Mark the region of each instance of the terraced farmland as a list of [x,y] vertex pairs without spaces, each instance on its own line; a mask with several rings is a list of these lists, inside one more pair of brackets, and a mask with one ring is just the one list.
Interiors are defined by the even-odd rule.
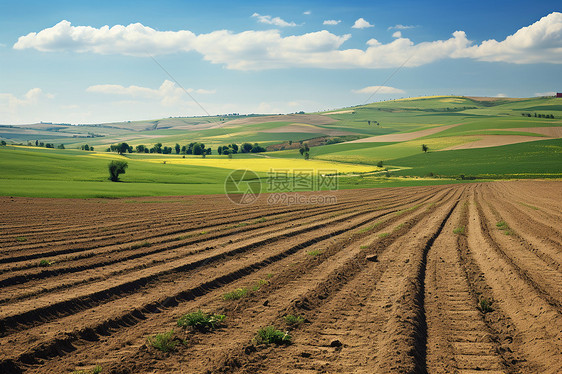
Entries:
[[[273,373],[297,372],[400,373],[562,373],[562,182],[516,181],[386,189],[336,191],[337,203],[326,205],[268,205],[265,196],[251,206],[237,206],[219,195],[99,200],[43,199],[0,197],[0,373],[68,373],[100,365],[104,373],[202,373],[206,372]],[[177,327],[178,317],[199,310],[227,315],[222,326],[207,332]],[[258,330],[269,325],[290,333],[290,345],[259,345],[254,338]],[[164,354],[150,345],[147,337],[174,329],[175,350]],[[302,316],[304,323],[288,325],[286,315]],[[234,290],[245,290],[238,299],[223,297]]]

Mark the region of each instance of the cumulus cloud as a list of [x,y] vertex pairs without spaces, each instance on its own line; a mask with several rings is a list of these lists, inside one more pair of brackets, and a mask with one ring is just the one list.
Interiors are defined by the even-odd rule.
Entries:
[[352,90],[353,93],[360,94],[372,94],[376,93],[383,94],[396,94],[405,93],[405,91],[404,90],[388,86],[369,86],[361,89],[356,90]]
[[[133,85],[126,87],[121,85],[109,84],[105,84],[89,86],[85,91],[90,92],[105,94],[127,96],[132,98],[151,99],[155,99],[160,100],[162,104],[168,106],[178,104],[185,94],[182,88],[178,87],[175,83],[168,80],[165,80],[160,87],[156,89]],[[186,89],[189,93],[206,94],[214,94],[216,90],[196,89],[188,88]]]
[[192,50],[191,46],[196,38],[195,34],[188,30],[172,31],[157,31],[139,23],[131,24],[127,26],[117,25],[112,27],[104,26],[98,29],[88,26],[72,26],[70,22],[63,20],[54,26],[43,30],[37,33],[33,32],[19,38],[13,48],[18,50],[32,48],[42,51],[58,51],[91,52],[105,54],[146,55],[148,51],[154,54],[165,54]]
[[396,24],[398,25],[388,27],[388,30],[394,29],[399,30],[411,29],[417,27],[412,25],[408,25]]
[[455,52],[452,57],[467,57],[476,59],[481,61],[502,62],[507,62],[519,64],[540,63],[551,63],[558,64],[562,63],[562,13],[558,12],[553,12],[529,26],[521,28],[514,34],[508,36],[504,41],[498,41],[494,39],[486,40],[479,45],[475,45]]
[[357,19],[352,27],[352,28],[357,29],[362,29],[367,28],[374,27],[374,25],[369,23],[369,22],[362,18],[358,18],[360,19]]
[[323,23],[323,25],[339,25],[337,24],[341,23],[341,20],[324,20]]
[[495,95],[495,97],[500,98],[504,98],[508,97],[506,94],[502,93],[497,93],[499,94]]
[[304,11],[303,14],[306,15],[310,15],[312,13],[309,9],[308,11]]
[[32,105],[37,104],[40,100],[47,99],[53,99],[54,95],[48,93],[44,93],[41,88],[32,88],[20,98],[10,93],[0,93],[0,101],[1,105],[6,107],[12,110],[19,107]]
[[279,17],[274,17],[267,15],[261,15],[257,13],[255,13],[251,16],[258,19],[258,22],[277,26],[282,27],[290,27],[296,26],[298,25],[294,22],[288,22],[284,20]]
[[46,93],[40,88],[32,88],[26,92],[23,96],[19,97],[11,93],[0,93],[0,113],[3,113],[2,121],[7,121],[4,123],[12,123],[26,121],[31,122],[40,120],[36,118],[34,113],[36,108],[47,106],[51,99],[54,99],[54,94]]
[[345,69],[358,68],[390,68],[399,66],[414,67],[449,58],[469,58],[485,61],[500,61],[518,63],[562,63],[562,13],[555,12],[527,27],[522,28],[501,42],[490,40],[474,45],[463,31],[455,31],[449,39],[423,42],[417,44],[395,31],[394,40],[384,44],[373,38],[367,41],[364,49],[342,49],[343,44],[352,37],[348,34],[338,35],[325,30],[297,35],[282,36],[280,30],[248,31],[237,33],[227,30],[219,30],[197,35],[188,30],[172,31],[158,31],[138,23],[132,25],[95,28],[87,26],[73,26],[67,21],[62,21],[52,27],[20,37],[13,47],[17,49],[34,49],[47,52],[69,51],[81,53],[116,54],[147,56],[147,52],[155,55],[194,51],[201,54],[205,60],[215,64],[225,65],[228,69],[245,70],[258,70],[303,67]]
[[399,31],[397,31],[393,33],[392,36],[392,37],[397,38],[401,38],[402,36],[401,32]]

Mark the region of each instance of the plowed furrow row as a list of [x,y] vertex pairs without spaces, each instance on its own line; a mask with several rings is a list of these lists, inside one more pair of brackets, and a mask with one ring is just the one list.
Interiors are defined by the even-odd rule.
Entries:
[[[10,273],[10,277],[2,279],[0,281],[4,286],[3,301],[22,299],[24,295],[33,296],[47,292],[51,289],[58,289],[85,282],[84,278],[89,281],[127,272],[127,262],[130,262],[129,269],[134,270],[140,267],[145,267],[166,261],[170,261],[188,254],[194,254],[225,244],[210,239],[240,233],[235,231],[197,239],[192,239],[188,242],[176,242],[171,246],[143,248],[129,255],[122,255],[119,247],[111,252],[118,251],[120,256],[107,256],[111,253],[106,251],[101,260],[87,264],[82,263],[77,266],[59,265],[58,269],[48,270],[37,270],[33,273],[25,272],[21,275]],[[288,227],[265,226],[265,229],[255,229],[251,234],[247,234],[245,238],[251,238],[258,235],[277,234]],[[56,284],[51,288],[45,285],[41,280],[53,276],[57,276]],[[357,216],[360,212],[345,216],[345,211],[343,216],[339,215],[337,222]],[[194,244],[205,241],[206,248],[198,249],[194,246],[186,246],[186,244]],[[96,269],[104,266],[104,274],[97,273]],[[18,290],[25,286],[25,295],[18,294]],[[23,286],[6,287],[10,284],[17,284],[25,282]],[[119,264],[118,270],[112,270],[111,264]],[[314,220],[317,223],[322,220],[322,216],[316,216]],[[165,258],[156,254],[166,251]],[[143,263],[132,260],[142,257]],[[81,272],[82,276],[72,275],[77,272]],[[65,284],[65,278],[70,280]],[[33,278],[37,280],[30,283]],[[63,277],[64,273],[69,275]]]
[[[384,239],[380,239],[375,246],[367,249],[359,243],[366,242],[378,239],[372,234],[364,238],[358,243],[351,238],[341,240],[343,247],[337,252],[319,265],[316,272],[312,272],[313,268],[307,267],[307,272],[303,273],[302,269],[297,269],[289,274],[282,277],[290,281],[281,285],[278,280],[274,280],[267,296],[268,309],[264,311],[232,314],[227,311],[229,318],[238,319],[233,323],[229,323],[229,329],[242,329],[247,330],[249,325],[253,327],[248,331],[240,332],[236,335],[244,334],[247,338],[246,344],[257,329],[265,324],[270,323],[287,313],[304,313],[308,317],[314,314],[314,310],[321,308],[323,304],[329,302],[349,282],[366,266],[365,253],[378,253],[383,251],[388,245],[418,222],[425,216],[424,212],[415,211],[410,219],[403,216],[393,216],[384,224],[377,226],[382,231],[390,221],[402,222],[401,229],[391,236]],[[232,360],[232,355],[236,356],[244,349],[237,343],[229,344],[228,339],[217,336],[213,340],[221,341],[220,345],[211,342],[203,347],[190,347],[190,351],[198,350],[205,351],[207,356],[213,357],[212,362],[202,361],[189,362],[189,367],[196,372],[205,370],[204,365],[210,365],[216,367],[216,371],[220,371]],[[245,311],[261,304],[263,299],[253,301],[254,306],[245,303],[239,304],[235,308]],[[209,354],[209,350],[215,351],[214,346],[220,347],[213,354]],[[359,237],[366,234],[359,233]],[[320,280],[317,274],[321,274]]]
[[492,296],[492,305],[494,309],[500,309],[502,314],[511,320],[506,323],[516,330],[515,336],[510,335],[511,345],[513,352],[523,359],[528,372],[534,372],[557,373],[562,371],[562,362],[556,358],[562,355],[562,331],[552,326],[562,326],[562,318],[558,310],[545,300],[542,294],[516,269],[511,261],[497,251],[490,239],[486,223],[481,221],[486,219],[474,203],[469,205],[468,239],[469,253],[478,267],[481,271]]
[[[470,286],[461,263],[457,241],[459,234],[454,234],[453,230],[457,227],[466,225],[466,220],[461,220],[461,209],[457,209],[444,227],[442,234],[438,236],[428,254],[428,259],[425,284],[425,298],[426,316],[428,328],[427,351],[427,368],[429,373],[443,373],[479,371],[485,373],[505,373],[505,367],[502,357],[498,354],[494,336],[484,321],[481,311],[477,309],[477,303],[471,291]],[[466,210],[469,201],[465,200],[462,210]]]
[[[327,234],[322,238],[316,238],[311,240],[309,244],[310,244],[317,241],[317,240],[328,239],[332,237],[333,235],[337,235],[336,234],[332,232],[333,233]],[[340,234],[343,234],[349,230],[344,229],[339,231]],[[256,266],[254,264],[252,268],[255,270]],[[355,225],[354,227],[359,227],[359,225]],[[368,222],[368,220],[367,220],[362,223],[364,223]],[[150,309],[148,308],[144,308],[144,310]],[[179,296],[176,298],[181,299]],[[196,289],[201,289],[201,287],[200,287]],[[169,295],[169,292],[168,293]]]
[[[370,252],[378,254],[378,262],[359,261],[350,270],[331,275],[335,278],[343,278],[347,280],[339,287],[322,287],[299,298],[292,309],[305,314],[312,322],[298,334],[294,345],[282,351],[272,353],[267,359],[272,364],[264,367],[271,367],[274,362],[294,362],[300,351],[311,356],[297,367],[304,371],[311,371],[320,369],[330,372],[361,372],[366,373],[379,372],[373,366],[379,352],[373,345],[377,338],[383,333],[383,329],[392,317],[383,318],[380,311],[389,308],[391,304],[401,297],[397,294],[391,298],[382,297],[382,290],[409,282],[404,278],[399,282],[394,277],[405,277],[404,272],[397,269],[413,266],[415,256],[421,255],[422,249],[432,237],[423,236],[413,239],[407,237],[406,232],[423,230],[428,227],[436,228],[433,224],[434,219],[425,210],[407,227],[403,226],[391,243],[380,242]],[[245,372],[264,372],[263,355],[258,355],[250,360]],[[444,207],[435,207],[428,212],[444,218],[456,203],[444,202]],[[337,340],[343,344],[343,348],[335,349],[330,345]],[[412,301],[413,295],[404,296]],[[297,339],[300,334],[304,335],[302,339]]]
[[478,200],[478,213],[482,218],[483,231],[486,239],[490,246],[496,250],[500,256],[510,263],[514,270],[546,300],[551,305],[562,315],[562,290],[559,285],[562,284],[562,274],[550,267],[534,253],[527,250],[517,241],[497,228],[495,223],[500,219],[480,200]]
[[48,316],[58,317],[62,314],[74,313],[85,308],[89,308],[116,297],[122,297],[138,290],[157,280],[161,277],[173,273],[180,273],[185,277],[185,272],[196,269],[204,265],[208,266],[217,261],[233,255],[241,254],[256,248],[278,241],[290,242],[292,240],[282,240],[287,235],[313,236],[311,240],[315,240],[314,235],[328,236],[335,235],[362,225],[387,213],[356,214],[355,220],[336,228],[335,224],[346,221],[348,217],[335,219],[328,225],[323,222],[288,232],[281,232],[275,237],[271,237],[247,243],[225,249],[221,248],[197,255],[191,256],[150,268],[137,271],[134,280],[130,280],[130,275],[113,277],[105,281],[97,282],[93,291],[89,286],[77,288],[64,292],[54,300],[61,300],[53,304],[53,295],[47,295],[42,298],[16,303],[3,308],[0,315],[0,326],[6,328],[15,324],[23,326],[40,321],[50,320]]

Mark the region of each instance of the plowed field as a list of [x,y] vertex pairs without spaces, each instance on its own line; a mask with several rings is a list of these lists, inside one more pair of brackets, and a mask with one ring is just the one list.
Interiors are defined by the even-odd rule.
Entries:
[[[263,195],[253,206],[235,206],[223,196],[204,196],[95,200],[0,198],[0,373],[70,373],[76,370],[92,371],[99,364],[105,373],[290,373],[562,373],[562,182],[518,181],[408,188],[336,191],[336,203],[323,205],[269,205]],[[205,332],[177,327],[178,317],[199,310],[227,315],[222,327]],[[260,328],[272,325],[292,336],[290,345],[260,345],[253,339]],[[147,344],[147,336],[175,330],[176,351],[164,353]],[[245,287],[248,295],[236,300],[225,300],[224,294]],[[288,314],[303,316],[304,323],[289,327],[284,318]]]

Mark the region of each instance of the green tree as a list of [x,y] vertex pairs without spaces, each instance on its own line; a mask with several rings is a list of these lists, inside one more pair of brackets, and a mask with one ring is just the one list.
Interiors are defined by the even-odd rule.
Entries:
[[117,149],[118,154],[122,155],[130,150],[130,146],[126,143],[124,142],[117,144]]
[[114,182],[120,181],[119,180],[119,175],[125,173],[125,169],[128,167],[128,163],[126,161],[114,160],[109,163],[108,167],[110,175],[109,179]]
[[180,145],[177,143],[175,145],[175,150],[176,154],[179,154],[181,149]]
[[0,143],[1,146],[6,146],[6,143],[3,139]]
[[377,167],[382,168],[383,166],[383,161],[382,160],[377,163]]
[[426,152],[430,149],[429,148],[426,144],[422,144],[422,151],[426,153],[428,153]]
[[249,153],[252,149],[252,144],[246,142],[242,144],[240,149],[241,153]]
[[136,147],[136,151],[139,153],[144,153],[146,148],[144,145],[137,145]]

